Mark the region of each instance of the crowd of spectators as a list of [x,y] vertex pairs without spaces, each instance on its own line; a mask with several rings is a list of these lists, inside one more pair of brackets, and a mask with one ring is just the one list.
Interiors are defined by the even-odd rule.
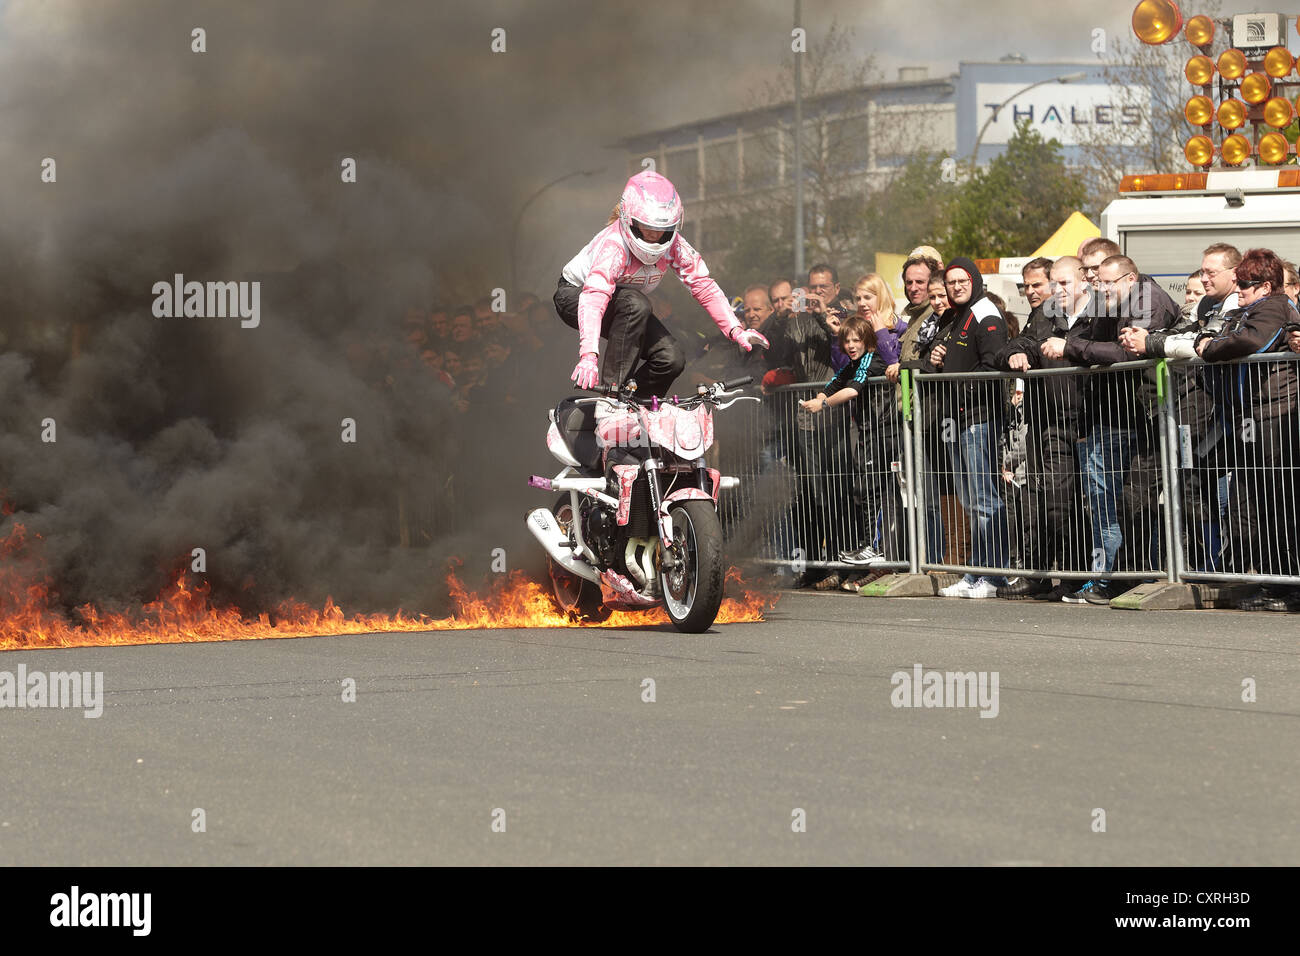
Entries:
[[[936,249],[918,248],[906,260],[901,277],[907,300],[896,307],[884,278],[867,273],[846,290],[830,263],[815,264],[800,287],[787,277],[744,289],[742,319],[771,340],[771,349],[693,369],[702,379],[743,369],[762,381],[768,410],[758,470],[782,463],[796,478],[787,539],[766,541],[770,552],[788,557],[797,546],[804,570],[791,585],[850,589],[905,562],[904,485],[900,470],[899,370],[906,367],[922,379],[918,474],[924,501],[922,547],[927,563],[1027,572],[1005,576],[971,573],[940,592],[949,597],[1023,599],[1102,604],[1141,582],[1138,572],[1162,569],[1170,543],[1163,525],[1158,385],[1154,368],[1109,367],[1146,358],[1196,359],[1169,366],[1180,429],[1179,496],[1184,518],[1179,542],[1187,570],[1272,577],[1300,575],[1300,412],[1300,361],[1219,364],[1259,353],[1300,352],[1300,276],[1271,250],[1212,244],[1188,278],[1185,300],[1178,304],[1111,241],[1099,238],[1086,241],[1075,255],[1027,262],[1019,290],[1031,308],[1021,322],[989,291],[971,259],[942,260]],[[1242,609],[1300,610],[1300,588],[1265,583],[1240,600]],[[1002,371],[1001,378],[925,380],[924,375]],[[1084,369],[1087,374],[1028,375],[1034,369]]]
[[[801,284],[785,276],[744,289],[736,310],[746,326],[763,332],[772,347],[744,354],[675,322],[691,361],[681,382],[685,392],[698,382],[750,375],[761,387],[758,448],[748,449],[756,476],[779,469],[791,477],[791,498],[780,503],[783,530],[761,543],[767,554],[782,559],[790,586],[851,590],[907,563],[906,505],[915,492],[922,497],[918,546],[926,563],[1003,571],[965,574],[943,596],[1105,603],[1141,580],[1135,571],[1162,568],[1170,543],[1163,525],[1158,386],[1152,368],[1108,367],[1141,358],[1200,359],[1170,364],[1172,396],[1180,424],[1178,486],[1183,518],[1179,542],[1188,570],[1256,576],[1300,576],[1300,362],[1285,360],[1227,366],[1217,364],[1259,353],[1300,352],[1300,275],[1271,251],[1212,244],[1187,279],[1185,301],[1177,303],[1110,240],[1086,241],[1075,256],[1033,259],[1024,266],[1019,290],[1031,311],[1020,320],[987,288],[974,262],[922,246],[906,259],[900,277],[905,299],[895,303],[887,278],[867,272],[845,287],[833,264],[815,263]],[[402,326],[403,342],[353,356],[379,388],[401,374],[427,374],[446,391],[455,414],[486,413],[488,422],[539,395],[550,395],[573,349],[549,304],[525,294],[504,314],[486,297],[470,305],[409,311]],[[901,406],[904,367],[921,393],[913,471],[921,487],[906,488]],[[1245,609],[1300,610],[1300,588],[1266,583],[1240,601]],[[656,316],[671,320],[672,304],[656,294]],[[1087,374],[1029,375],[1032,370],[1083,369]],[[949,378],[961,372],[1002,372],[1003,377]]]

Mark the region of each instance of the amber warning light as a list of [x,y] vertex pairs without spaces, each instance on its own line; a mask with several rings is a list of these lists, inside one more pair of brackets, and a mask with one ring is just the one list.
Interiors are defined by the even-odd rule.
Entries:
[[[1182,73],[1193,90],[1182,111],[1193,132],[1184,145],[1184,155],[1189,165],[1201,169],[1282,166],[1296,164],[1293,126],[1300,109],[1300,83],[1297,59],[1283,42],[1287,16],[1279,13],[1253,13],[1216,17],[1197,15],[1185,21],[1178,4],[1167,0],[1142,0],[1134,9],[1131,22],[1135,34],[1144,44],[1157,45],[1170,42],[1181,32],[1194,49]],[[1294,26],[1300,34],[1300,18]]]

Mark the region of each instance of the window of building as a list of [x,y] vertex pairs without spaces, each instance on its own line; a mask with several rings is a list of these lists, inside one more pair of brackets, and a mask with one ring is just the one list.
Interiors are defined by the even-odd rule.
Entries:
[[694,146],[683,149],[668,151],[665,157],[666,168],[659,171],[671,180],[677,189],[680,198],[685,202],[700,198],[700,188],[698,164],[698,151]]
[[710,199],[720,196],[734,194],[738,187],[738,178],[737,143],[733,140],[704,144],[705,194]]
[[744,185],[746,190],[772,187],[780,184],[780,134],[774,130],[767,130],[756,134],[746,134],[744,138],[743,158],[744,172]]
[[869,142],[871,131],[871,126],[868,114],[830,119],[826,125],[826,145],[828,162],[834,169],[862,169],[867,167],[869,158]]

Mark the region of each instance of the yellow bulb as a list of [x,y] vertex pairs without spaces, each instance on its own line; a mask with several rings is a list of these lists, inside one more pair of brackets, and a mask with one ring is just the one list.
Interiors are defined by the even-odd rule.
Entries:
[[1215,113],[1213,102],[1208,96],[1198,95],[1188,99],[1184,109],[1185,118],[1190,125],[1203,127],[1208,125],[1213,121]]
[[1282,129],[1290,125],[1294,115],[1291,102],[1283,97],[1275,97],[1267,101],[1264,107],[1264,119],[1266,124],[1277,129]]
[[1226,100],[1219,106],[1217,114],[1219,124],[1226,129],[1233,130],[1237,129],[1244,125],[1247,115],[1247,110],[1244,104],[1236,100]]
[[1209,57],[1202,55],[1192,56],[1187,63],[1185,69],[1185,76],[1190,83],[1195,86],[1206,86],[1212,81],[1215,70],[1214,63]]
[[1242,134],[1233,134],[1224,139],[1221,148],[1221,156],[1226,164],[1235,166],[1241,164],[1251,155],[1251,142]]
[[1272,48],[1265,56],[1264,68],[1268,76],[1278,79],[1286,78],[1291,72],[1295,63],[1295,59],[1285,47],[1280,46]]
[[1235,80],[1243,76],[1246,70],[1246,58],[1240,49],[1228,49],[1222,53],[1218,59],[1218,71],[1225,79]]
[[1270,165],[1278,165],[1287,158],[1289,145],[1285,136],[1278,132],[1268,132],[1260,140],[1258,150],[1261,161]]
[[1209,16],[1197,15],[1189,19],[1185,31],[1185,37],[1193,46],[1202,47],[1211,45],[1214,35],[1214,22]]
[[1242,98],[1251,105],[1259,105],[1267,100],[1271,91],[1271,85],[1268,77],[1261,73],[1256,72],[1249,75],[1242,81],[1241,88]]
[[1142,42],[1154,45],[1162,44],[1173,38],[1182,28],[1183,22],[1181,12],[1176,3],[1165,0],[1142,0],[1135,9],[1132,18],[1132,26],[1135,33]]
[[1202,135],[1196,135],[1189,140],[1185,148],[1185,157],[1192,166],[1206,166],[1210,164],[1213,158],[1214,150],[1213,144],[1209,137]]

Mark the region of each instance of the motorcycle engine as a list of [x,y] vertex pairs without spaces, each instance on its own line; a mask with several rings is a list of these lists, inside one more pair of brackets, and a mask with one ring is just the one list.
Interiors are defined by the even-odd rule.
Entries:
[[604,567],[617,567],[618,552],[616,546],[616,540],[619,529],[614,515],[602,508],[594,507],[586,513],[583,529],[584,538],[598,557]]

